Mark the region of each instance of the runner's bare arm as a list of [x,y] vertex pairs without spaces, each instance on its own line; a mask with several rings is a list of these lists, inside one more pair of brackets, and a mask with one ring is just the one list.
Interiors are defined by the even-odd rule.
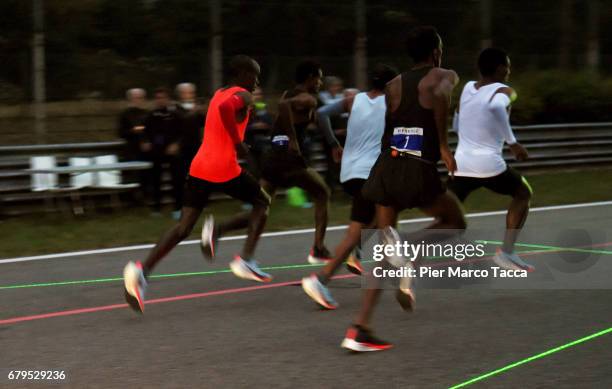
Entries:
[[335,135],[334,130],[333,130],[330,117],[339,115],[346,112],[346,103],[344,98],[343,100],[330,104],[325,105],[321,107],[317,110],[318,124],[318,128],[323,134],[329,146],[334,147],[340,147],[340,143]]
[[402,95],[401,87],[402,83],[401,75],[398,75],[386,85],[385,92],[385,97],[387,109],[387,113],[395,112],[399,107]]
[[437,81],[432,87],[433,107],[434,118],[438,133],[441,157],[447,168],[452,175],[456,168],[456,163],[453,155],[448,145],[448,120],[450,109],[452,92],[459,80],[457,75],[453,70],[439,69],[439,73]]

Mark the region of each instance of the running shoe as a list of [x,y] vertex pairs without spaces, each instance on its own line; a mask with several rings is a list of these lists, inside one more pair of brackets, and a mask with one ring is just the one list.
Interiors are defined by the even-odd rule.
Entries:
[[308,263],[313,264],[325,264],[333,259],[331,254],[328,249],[324,247],[320,249],[316,247],[312,247],[308,257]]
[[341,347],[356,352],[381,351],[394,347],[391,343],[384,341],[373,336],[371,332],[359,326],[351,326],[347,331],[344,339],[341,344]]
[[357,275],[361,275],[363,273],[363,269],[361,263],[361,251],[359,248],[355,248],[355,249],[350,255],[346,261],[345,264],[348,270],[352,273]]
[[[401,278],[399,282],[399,286],[396,292],[396,299],[404,311],[413,311],[415,307],[416,295],[413,286],[413,281],[412,277],[407,276]],[[394,267],[399,268],[406,267],[407,271],[414,268],[413,262],[397,254],[385,257],[385,261]],[[393,245],[400,240],[399,234],[393,227],[389,226],[382,230],[382,243],[386,245]]]
[[144,311],[144,298],[147,286],[147,282],[143,270],[141,262],[134,262],[130,261],[125,267],[123,272],[124,280],[124,290],[125,300],[133,310],[143,314]]
[[302,287],[306,294],[318,304],[325,309],[332,310],[338,308],[338,303],[334,300],[326,286],[320,282],[316,274],[313,274],[308,277],[302,278]]
[[[412,311],[415,309],[416,297],[412,277],[405,276],[401,278],[399,282],[399,287],[396,293],[396,299],[404,311]],[[410,270],[414,268],[412,261],[408,261],[406,265]]]
[[201,251],[205,258],[209,261],[213,261],[215,256],[216,244],[218,240],[215,233],[215,228],[214,217],[210,214],[205,220],[203,224],[201,236],[201,240],[200,245]]
[[254,260],[245,260],[236,254],[233,261],[230,264],[230,269],[237,277],[245,279],[252,280],[260,282],[269,282],[272,280],[272,276],[269,274],[264,272],[259,268],[259,264]]
[[493,262],[503,269],[510,270],[525,270],[531,272],[535,270],[534,266],[524,261],[515,253],[508,253],[504,252],[501,248],[497,248],[496,254],[493,258]]
[[[388,226],[381,230],[382,236],[382,244],[387,245],[395,246],[396,242],[400,241],[400,236],[398,232],[392,226]],[[385,260],[398,269],[406,265],[407,259],[395,253],[394,255],[385,257]]]

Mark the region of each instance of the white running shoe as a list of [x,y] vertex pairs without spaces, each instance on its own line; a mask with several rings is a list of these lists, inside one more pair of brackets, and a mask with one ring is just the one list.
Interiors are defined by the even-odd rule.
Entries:
[[326,286],[320,282],[316,274],[313,274],[308,277],[302,278],[302,287],[306,294],[314,300],[319,305],[326,309],[332,310],[338,308],[338,303],[334,300]]
[[144,304],[145,294],[147,286],[147,282],[144,276],[142,264],[139,261],[135,262],[130,261],[125,267],[123,272],[125,292],[125,297],[126,301],[133,310],[142,313],[144,312]]
[[[415,308],[416,298],[416,294],[414,288],[414,282],[412,277],[407,276],[401,278],[399,283],[399,287],[396,293],[396,299],[404,311],[413,311]],[[408,261],[406,265],[404,265],[410,269],[414,268],[412,261]]]
[[532,265],[524,261],[515,253],[508,253],[504,252],[501,248],[497,248],[495,256],[493,258],[493,262],[501,268],[508,270],[525,270],[531,272],[535,270],[535,266]]
[[[416,295],[414,290],[412,277],[407,276],[400,279],[398,290],[396,292],[396,299],[402,308],[406,311],[413,311],[415,307]],[[399,269],[405,267],[409,270],[414,269],[414,265],[412,261],[399,255],[395,254],[394,255],[385,257],[386,262]],[[386,245],[394,245],[401,239],[399,234],[392,226],[388,226],[382,230],[382,242]]]
[[269,282],[273,279],[271,275],[262,271],[259,267],[258,263],[254,260],[247,261],[236,255],[234,259],[230,264],[230,269],[237,277],[245,279],[252,280],[260,282]]
[[207,260],[212,261],[215,256],[215,251],[216,239],[214,235],[214,231],[215,227],[214,218],[212,215],[208,215],[203,224],[201,236],[200,248],[202,253]]
[[[382,231],[382,243],[386,245],[391,245],[393,246],[401,239],[399,234],[392,226],[386,226]],[[410,262],[407,260],[408,259],[398,255],[394,255],[390,256],[386,256],[385,260],[396,268],[400,268],[406,265],[406,262]]]

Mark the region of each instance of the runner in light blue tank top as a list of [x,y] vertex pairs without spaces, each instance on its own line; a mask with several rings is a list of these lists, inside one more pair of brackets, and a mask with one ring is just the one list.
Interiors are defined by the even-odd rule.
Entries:
[[[335,309],[338,305],[331,295],[326,285],[336,271],[345,261],[349,271],[361,275],[360,250],[361,230],[373,227],[375,212],[375,204],[365,199],[360,193],[381,150],[381,140],[385,126],[386,105],[384,92],[386,84],[397,76],[397,72],[385,65],[377,65],[370,75],[371,89],[366,93],[361,93],[338,102],[318,109],[319,123],[328,142],[337,151],[342,151],[341,182],[344,189],[353,198],[349,228],[342,242],[336,247],[334,259],[327,264],[318,274],[314,274],[302,280],[303,289],[313,300],[326,309]],[[351,111],[348,123],[346,143],[343,151],[335,136],[328,116]],[[337,159],[339,153],[334,152],[334,158]],[[354,254],[350,255],[354,249]]]
[[343,183],[351,179],[367,179],[371,169],[380,153],[381,139],[384,131],[386,107],[384,95],[379,95],[373,98],[369,98],[368,93],[360,93],[355,96],[348,124],[347,134],[342,159],[340,181]]

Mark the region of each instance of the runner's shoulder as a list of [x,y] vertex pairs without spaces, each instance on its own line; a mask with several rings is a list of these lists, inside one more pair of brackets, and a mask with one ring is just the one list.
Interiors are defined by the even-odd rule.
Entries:
[[252,94],[249,91],[245,90],[240,90],[233,94],[236,96],[237,96],[243,100],[245,106],[251,105],[251,104],[253,100]]
[[507,96],[510,100],[510,102],[514,102],[518,97],[516,91],[512,88],[508,86],[502,86],[495,91],[492,97],[492,98],[497,94],[503,94]]
[[435,68],[432,68],[429,74],[436,78],[438,81],[447,80],[451,82],[455,85],[459,82],[459,77],[455,71],[451,69],[447,69],[438,67],[433,67]]
[[386,84],[385,89],[386,93],[393,92],[397,92],[401,90],[402,82],[402,77],[399,73],[396,77],[391,80]]

